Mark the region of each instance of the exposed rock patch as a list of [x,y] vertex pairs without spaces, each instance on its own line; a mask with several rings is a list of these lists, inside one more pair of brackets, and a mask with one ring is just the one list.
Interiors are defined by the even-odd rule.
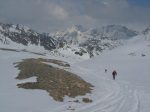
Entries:
[[92,100],[88,98],[84,98],[81,100],[85,103],[91,103],[92,101]]
[[50,65],[48,65],[42,62],[52,62],[56,64],[56,63],[62,66],[70,66],[67,64],[61,63],[61,61],[48,59],[43,59],[39,58],[41,59],[26,59],[21,62],[17,63],[16,67],[20,70],[20,72],[16,78],[17,79],[24,79],[29,78],[35,76],[37,77],[37,82],[30,82],[19,84],[16,85],[20,88],[31,89],[39,89],[46,90],[49,94],[49,95],[53,97],[54,100],[59,101],[63,101],[65,95],[73,98],[77,96],[84,95],[87,93],[91,93],[92,88],[93,86],[89,83],[88,83],[78,76],[74,74],[69,72],[62,69],[56,68]]

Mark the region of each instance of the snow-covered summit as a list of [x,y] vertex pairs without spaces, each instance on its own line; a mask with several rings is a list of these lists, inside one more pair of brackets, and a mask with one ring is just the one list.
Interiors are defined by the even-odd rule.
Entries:
[[104,37],[108,37],[112,39],[129,39],[137,35],[139,33],[126,27],[121,25],[109,25],[107,26],[103,26],[101,29],[101,35]]
[[148,26],[142,33],[145,37],[146,40],[150,40],[150,26]]
[[69,44],[78,44],[84,41],[86,37],[85,32],[86,34],[87,29],[85,28],[81,25],[74,25],[70,27],[63,31],[59,31],[52,33],[50,33],[50,36],[59,40],[60,41],[62,41]]
[[[51,34],[50,32],[50,36],[57,39],[60,44],[61,42],[61,47],[69,46],[69,48],[73,49],[78,47],[86,49],[86,51],[90,56],[91,57],[99,54],[104,50],[108,49],[112,49],[115,47],[116,47],[121,44],[120,41],[122,41],[123,38],[125,40],[131,38],[137,35],[138,34],[136,31],[128,29],[127,27],[119,25],[112,25],[104,26],[100,28],[84,28],[83,26],[79,25],[72,25],[74,26],[70,27],[63,31],[56,31],[58,32]],[[81,52],[80,54],[82,54]]]
[[142,33],[146,35],[146,34],[150,33],[150,26],[149,26],[145,29],[144,30]]
[[31,30],[29,27],[19,24],[16,25],[12,24],[8,24],[0,23],[0,30],[3,31],[14,32],[21,33],[21,30],[25,30],[23,31],[27,32]]
[[84,31],[88,30],[81,25],[73,25],[73,26],[68,28],[67,30],[68,32],[72,32],[77,31],[78,33],[78,31],[82,32],[86,32]]
[[10,45],[14,44],[14,48],[18,45],[16,44],[24,46],[24,48],[29,47],[27,46],[33,45],[38,47],[38,46],[42,47],[46,50],[51,50],[56,48],[56,41],[52,38],[46,35],[42,34],[39,33],[23,25],[16,24],[18,25],[8,24],[0,23],[0,44],[1,46],[4,45],[8,47],[10,47]]
[[84,28],[83,26],[79,25],[72,25],[74,26],[70,27],[63,31],[58,31],[54,33],[50,33],[50,37],[51,36],[55,38],[59,38],[57,39],[65,41],[68,43],[74,44],[78,44],[82,43],[86,41],[90,38],[94,38],[101,39],[105,38],[109,39],[108,38],[112,40],[125,39],[129,39],[139,34],[137,33],[139,32],[130,29],[124,26],[118,25],[111,25],[103,26],[100,28]]
[[61,53],[59,54],[65,55],[72,54],[76,56],[77,55],[81,57],[92,57],[100,54],[104,51],[107,50],[111,50],[123,44],[124,44],[125,41],[138,35],[139,34],[135,31],[130,29],[124,26],[118,25],[111,25],[103,26],[100,28],[86,28],[81,25],[74,25],[70,27],[63,31],[59,31],[52,33],[43,33],[41,34],[23,25],[18,25],[20,24],[15,25],[11,24],[6,24],[0,23],[0,45],[8,45],[8,47],[11,43],[15,43],[14,46],[20,45],[24,46],[24,49],[26,49],[26,46],[30,46],[33,45],[39,49],[40,48],[45,49],[43,50],[54,51]]

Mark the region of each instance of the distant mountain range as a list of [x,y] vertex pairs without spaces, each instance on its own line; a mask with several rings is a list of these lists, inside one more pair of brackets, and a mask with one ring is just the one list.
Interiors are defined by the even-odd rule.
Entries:
[[[64,31],[59,31],[54,33],[50,33],[50,36],[56,39],[60,44],[59,48],[60,47],[63,47],[65,50],[70,49],[76,54],[83,55],[84,53],[88,53],[90,57],[97,55],[98,55],[104,50],[108,49],[112,49],[117,46],[122,44],[121,41],[122,40],[130,39],[131,38],[139,34],[138,33],[137,31],[131,30],[124,26],[118,25],[112,25],[104,26],[101,28],[89,28],[91,29],[84,28],[80,25],[75,25],[69,28]],[[61,52],[60,49],[59,52]]]
[[[145,35],[145,38],[150,39],[150,27],[146,28],[145,30],[140,33],[136,31],[120,25],[110,25],[104,26],[100,28],[84,28],[83,26],[79,25],[75,25],[63,31],[52,32],[48,33],[39,33],[25,26],[21,25],[6,24],[0,23],[0,47],[4,47],[2,46],[4,45],[9,47],[10,46],[15,48],[15,46],[20,45],[24,46],[24,49],[32,45],[39,47],[37,48],[41,47],[44,48],[45,51],[63,54],[64,55],[74,55],[90,57],[97,55],[98,55],[105,50],[110,50],[118,46],[123,44],[124,42],[125,41],[138,35]],[[13,42],[13,46],[11,45]]]
[[43,47],[47,50],[51,50],[56,49],[56,42],[57,44],[56,40],[55,40],[49,36],[48,36],[44,34],[37,33],[37,32],[25,26],[21,25],[4,24],[0,23],[0,41],[2,44],[6,44],[8,45],[12,43],[10,42],[16,42],[14,43],[25,45],[23,46],[27,46],[31,44],[32,44],[36,46],[38,46],[38,45]]

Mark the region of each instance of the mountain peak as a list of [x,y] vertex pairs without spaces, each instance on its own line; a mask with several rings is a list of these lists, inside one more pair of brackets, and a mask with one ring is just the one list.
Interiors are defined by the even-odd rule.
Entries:
[[150,32],[150,26],[148,26],[142,33],[145,35],[149,34]]
[[25,46],[29,46],[32,45],[44,47],[47,50],[51,50],[56,48],[56,41],[52,38],[49,36],[45,34],[41,34],[23,25],[17,24],[18,25],[8,24],[0,23],[0,44],[5,45],[3,44],[7,44],[8,46],[13,43],[18,44],[19,44],[25,47]]
[[0,28],[1,26],[0,30],[4,30],[2,31],[6,30],[12,32],[18,32],[22,31],[22,30],[26,32],[30,30],[31,30],[29,27],[19,24],[14,25],[16,24],[12,24],[6,23],[8,24],[2,23],[0,23]]
[[82,25],[74,25],[72,26],[66,30],[70,32],[76,31],[85,32],[86,31],[86,27],[85,29]]
[[115,39],[128,39],[137,35],[138,35],[138,32],[130,29],[125,26],[119,25],[106,25],[108,26],[103,26],[102,29],[103,34],[101,34],[105,37],[113,37]]

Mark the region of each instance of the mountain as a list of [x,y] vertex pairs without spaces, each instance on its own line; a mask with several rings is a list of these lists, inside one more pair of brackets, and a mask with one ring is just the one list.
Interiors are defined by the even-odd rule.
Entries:
[[[25,47],[32,45],[44,47],[47,50],[52,50],[56,48],[56,40],[55,40],[52,38],[44,34],[41,34],[25,26],[21,25],[6,24],[0,23],[0,43],[6,45],[11,45],[13,43],[19,44]],[[13,47],[15,47],[14,45]]]
[[146,40],[150,40],[150,26],[146,28],[142,33],[145,37]]
[[139,34],[135,31],[130,29],[124,26],[118,25],[112,25],[104,26],[100,28],[84,28],[83,26],[79,25],[74,25],[70,27],[63,31],[59,31],[52,33],[39,33],[25,26],[17,24],[18,25],[0,23],[0,47],[2,48],[4,47],[18,49],[23,49],[33,51],[44,52],[49,53],[47,52],[57,55],[66,56],[74,56],[74,57],[87,59],[100,54],[104,51],[107,50],[111,50],[116,47],[121,45],[127,40]]
[[50,37],[51,36],[54,38],[56,38],[60,41],[62,41],[68,44],[75,44],[82,43],[82,42],[84,39],[86,35],[85,34],[87,30],[80,25],[73,25],[73,26],[68,28],[64,31],[59,31],[52,33],[50,33]]
[[128,28],[124,26],[118,25],[110,25],[102,27],[101,31],[102,29],[102,33],[101,33],[103,37],[108,37],[114,39],[130,39],[130,38],[135,36],[139,33],[135,31]]
[[[94,57],[92,56],[98,55],[103,51],[108,49],[112,49],[122,44],[121,41],[129,39],[139,34],[138,33],[137,31],[131,30],[124,26],[118,25],[112,25],[104,26],[100,28],[95,28],[87,29],[80,25],[75,25],[69,28],[64,31],[58,31],[54,33],[50,33],[50,36],[58,40],[59,44],[59,47],[61,47],[64,49],[58,52],[62,52],[64,50],[68,50],[68,48],[76,54],[78,54],[81,56],[87,54],[85,55],[89,55],[89,57]],[[78,49],[75,49],[76,48]]]

